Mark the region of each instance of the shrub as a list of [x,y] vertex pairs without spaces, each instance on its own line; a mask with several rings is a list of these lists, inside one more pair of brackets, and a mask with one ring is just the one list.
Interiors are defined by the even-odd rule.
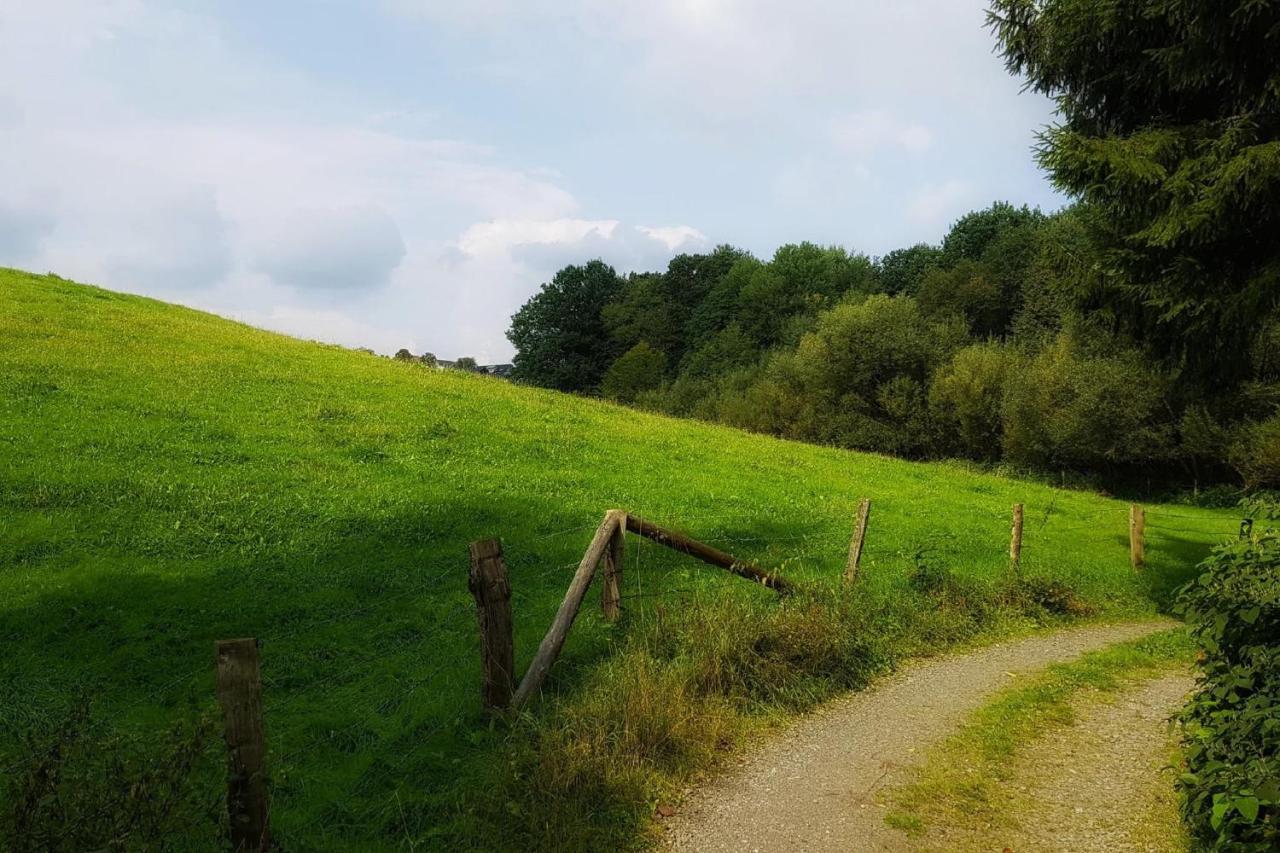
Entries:
[[929,403],[934,423],[940,434],[940,445],[948,450],[954,450],[977,459],[992,460],[999,457],[1002,429],[1002,406],[1006,378],[1016,357],[1008,350],[995,342],[968,346],[958,351],[952,359],[935,373],[929,389]]
[[735,425],[800,439],[821,441],[861,449],[917,455],[926,450],[930,434],[924,388],[930,374],[964,339],[964,331],[956,322],[932,322],[921,315],[914,298],[877,295],[858,301],[848,301],[823,315],[814,331],[804,335],[797,349],[776,354],[754,382],[737,398],[727,395],[722,407],[724,419]]
[[642,392],[654,389],[661,385],[666,371],[667,359],[664,353],[652,347],[642,340],[617,359],[606,372],[601,387],[603,395],[607,398],[629,404]]
[[1280,491],[1260,491],[1239,500],[1238,504],[1250,519],[1280,520]]
[[1280,486],[1280,412],[1265,420],[1247,423],[1239,427],[1228,451],[1228,458],[1232,466],[1240,474],[1247,490]]
[[1119,464],[1132,464],[1168,458],[1172,432],[1164,411],[1164,378],[1155,372],[1138,351],[1121,348],[1115,341],[1101,341],[1089,350],[1076,334],[1066,330],[1009,377],[1003,410],[1004,450],[1009,461],[1031,467],[1087,469]]
[[1179,610],[1192,624],[1192,634],[1203,649],[1200,687],[1182,714],[1187,768],[1179,779],[1184,816],[1195,835],[1214,850],[1273,851],[1280,847],[1280,703],[1280,541],[1270,532],[1219,549],[1204,565],[1204,573],[1180,592]]

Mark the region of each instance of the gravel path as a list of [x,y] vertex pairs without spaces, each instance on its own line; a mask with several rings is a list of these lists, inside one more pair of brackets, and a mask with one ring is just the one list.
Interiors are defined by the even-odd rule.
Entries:
[[1194,677],[1186,671],[1150,680],[1120,695],[1116,701],[1099,703],[1085,709],[1061,737],[1039,739],[1019,757],[1018,766],[1027,768],[1027,799],[1035,812],[1020,819],[1021,828],[1005,846],[1017,851],[1040,851],[1166,853],[1186,848],[1179,821],[1176,795],[1169,763],[1170,737],[1167,722],[1194,688]]
[[1113,625],[1087,626],[1000,644],[964,654],[927,660],[907,667],[869,689],[829,703],[744,760],[737,770],[694,794],[667,822],[667,841],[671,849],[703,851],[889,851],[911,849],[907,838],[883,824],[884,808],[874,801],[878,789],[904,782],[930,746],[947,735],[990,694],[1023,675],[1103,647],[1171,627],[1171,621],[1152,621]]

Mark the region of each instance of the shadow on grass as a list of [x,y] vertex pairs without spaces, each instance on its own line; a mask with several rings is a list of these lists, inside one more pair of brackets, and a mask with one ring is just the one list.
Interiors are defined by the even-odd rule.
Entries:
[[[598,519],[571,512],[548,514],[542,501],[503,500],[425,508],[421,514],[335,518],[320,535],[327,548],[211,549],[187,559],[106,552],[89,540],[64,539],[56,556],[22,570],[47,588],[28,606],[7,612],[0,630],[9,651],[0,665],[0,761],[8,767],[29,735],[68,713],[81,694],[91,697],[96,724],[129,737],[110,741],[146,752],[148,733],[161,731],[193,710],[214,716],[213,643],[218,639],[253,635],[262,641],[264,700],[275,819],[280,835],[306,845],[396,838],[398,822],[411,821],[416,835],[459,808],[468,778],[479,779],[501,767],[502,732],[486,725],[480,709],[478,632],[467,582],[467,542],[502,533],[512,578],[518,670],[523,668],[549,625]],[[590,598],[547,688],[556,693],[570,688],[608,652],[622,626],[603,625]],[[629,588],[660,590],[697,572],[718,580],[729,575],[668,551],[665,557],[630,567]],[[191,784],[216,797],[221,785],[218,762],[199,765]],[[725,535],[765,540],[778,526],[763,519]]]
[[[1149,596],[1162,611],[1167,611],[1176,599],[1178,591],[1200,573],[1200,565],[1209,555],[1219,540],[1201,533],[1180,533],[1169,531],[1161,531],[1158,536],[1149,536],[1145,546],[1145,564],[1142,576]],[[1229,537],[1223,536],[1219,541],[1227,541]]]

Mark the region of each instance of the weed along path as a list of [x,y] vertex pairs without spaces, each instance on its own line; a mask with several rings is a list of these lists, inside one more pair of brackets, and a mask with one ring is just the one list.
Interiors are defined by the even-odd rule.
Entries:
[[943,739],[991,694],[1051,664],[1070,661],[1086,653],[1169,628],[1171,621],[1151,621],[1078,627],[1004,643],[962,654],[941,657],[911,664],[868,689],[831,702],[750,756],[735,770],[693,794],[667,822],[666,839],[670,849],[696,851],[887,851],[915,849],[911,840],[884,823],[886,808],[877,801],[877,791],[903,783],[931,746]]

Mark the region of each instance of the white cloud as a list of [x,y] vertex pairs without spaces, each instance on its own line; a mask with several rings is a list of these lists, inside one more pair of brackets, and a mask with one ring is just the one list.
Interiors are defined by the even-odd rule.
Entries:
[[[400,346],[499,361],[511,355],[503,334],[510,314],[562,265],[601,257],[621,271],[662,268],[673,253],[709,249],[709,233],[767,255],[783,240],[841,241],[868,250],[920,240],[919,222],[932,227],[991,183],[968,168],[995,160],[987,137],[971,141],[971,161],[941,163],[935,139],[952,138],[957,120],[1030,133],[1035,121],[1009,106],[1017,86],[992,58],[978,0],[919,0],[854,4],[838,0],[385,0],[378,6],[336,2],[309,21],[305,39],[280,14],[204,0],[174,5],[155,0],[0,2],[0,264],[14,264],[195,304],[294,333],[391,350]],[[397,28],[396,39],[348,66],[328,49],[349,35],[344,25]],[[908,205],[901,201],[903,185],[923,187]],[[948,159],[965,147],[947,144]]]
[[527,34],[540,26],[551,26],[573,49],[572,61],[628,88],[630,95],[660,104],[664,115],[679,111],[683,120],[697,123],[747,120],[768,122],[772,115],[762,104],[821,95],[835,104],[861,100],[869,90],[912,103],[929,97],[977,104],[990,102],[993,88],[1012,91],[1017,85],[991,55],[991,38],[985,27],[985,3],[950,0],[904,0],[852,3],[847,0],[446,0],[388,0],[383,6],[392,14],[486,36],[506,62],[536,75],[548,61],[541,45]]
[[535,244],[546,245],[557,245],[578,243],[592,234],[610,240],[619,225],[618,220],[591,220],[560,218],[551,220],[496,220],[473,224],[458,238],[456,245],[461,251],[472,256],[494,253],[506,252],[515,247]]
[[636,226],[637,230],[649,237],[665,245],[668,250],[674,252],[690,245],[695,250],[706,246],[708,242],[708,237],[696,228],[686,225],[679,226],[660,226],[656,227]]
[[898,148],[915,153],[923,152],[931,146],[933,138],[931,131],[923,125],[903,121],[882,111],[866,111],[837,117],[831,120],[829,132],[834,143],[845,150],[860,154],[869,154],[882,147]]
[[927,225],[941,225],[951,220],[973,203],[975,199],[975,188],[967,181],[954,179],[938,184],[924,187],[913,196],[909,205],[909,213],[914,221]]
[[[222,308],[223,312],[244,323],[303,338],[338,344],[352,348],[370,348],[383,353],[391,353],[407,345],[418,353],[422,349],[415,347],[415,334],[403,329],[390,329],[380,324],[372,324],[353,318],[348,311],[338,309],[312,308],[283,304],[264,311],[229,312]],[[215,303],[209,306],[211,310],[218,310],[221,306]]]
[[403,260],[406,250],[402,236],[394,221],[382,208],[369,206],[299,210],[252,235],[249,242],[257,246],[252,251],[251,263],[254,268],[271,276],[276,282],[300,288],[375,288],[386,284],[391,273]]

